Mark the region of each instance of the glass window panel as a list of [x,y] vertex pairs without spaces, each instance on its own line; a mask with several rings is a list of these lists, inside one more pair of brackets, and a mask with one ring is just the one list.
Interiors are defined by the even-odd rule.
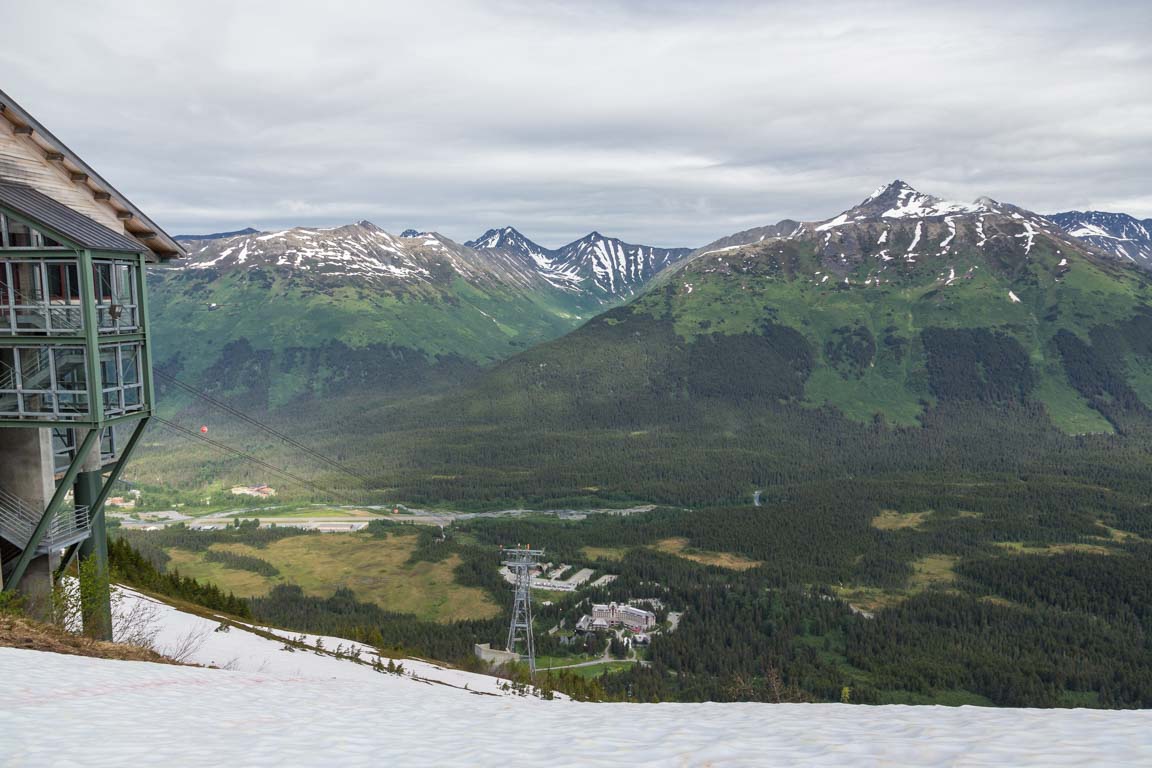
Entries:
[[13,280],[13,290],[16,304],[33,304],[43,301],[44,294],[43,285],[42,262],[12,262]]
[[115,284],[116,292],[115,296],[117,303],[124,304],[133,303],[132,291],[131,266],[124,264],[115,264]]
[[142,388],[138,386],[124,388],[124,403],[126,408],[133,409],[140,407],[142,404]]
[[114,346],[110,347],[102,347],[100,351],[100,361],[102,385],[105,389],[119,386],[120,382],[119,364],[117,358],[117,348]]
[[64,264],[51,263],[47,265],[47,277],[48,293],[51,300],[56,301],[62,301],[66,296],[66,272]]
[[94,283],[97,296],[97,301],[101,303],[108,303],[111,299],[113,295],[112,280],[112,264],[100,262],[93,265],[94,279]]
[[57,453],[67,452],[75,448],[74,437],[74,431],[69,428],[52,428],[53,451]]
[[122,382],[126,385],[140,384],[139,365],[139,357],[140,349],[139,345],[123,345],[121,348],[121,356]]
[[19,396],[14,393],[6,393],[0,392],[0,413],[9,414],[17,413],[19,409]]
[[57,386],[58,390],[87,391],[87,374],[85,349],[78,347],[57,347],[54,352]]
[[48,348],[42,347],[18,347],[21,388],[25,390],[51,390],[51,358]]
[[43,331],[47,328],[47,307],[15,307],[16,328],[21,331],[30,331],[34,332]]
[[61,392],[58,395],[59,408],[62,413],[86,414],[88,411],[88,397],[86,393]]
[[78,306],[53,306],[49,311],[53,330],[65,334],[73,334],[82,330],[83,322],[82,309]]
[[67,294],[70,300],[74,302],[80,300],[80,287],[78,275],[78,266],[74,263],[68,263],[65,268],[65,275],[68,288]]
[[103,392],[103,398],[104,410],[106,415],[114,415],[120,413],[122,409],[120,401],[120,394],[121,390],[116,389]]
[[28,393],[21,395],[23,407],[22,410],[28,413],[47,415],[54,413],[54,396],[49,393]]
[[32,232],[31,228],[24,224],[10,220],[9,218],[8,223],[9,247],[32,247]]
[[17,382],[15,356],[15,349],[0,348],[0,390],[15,390],[17,387]]

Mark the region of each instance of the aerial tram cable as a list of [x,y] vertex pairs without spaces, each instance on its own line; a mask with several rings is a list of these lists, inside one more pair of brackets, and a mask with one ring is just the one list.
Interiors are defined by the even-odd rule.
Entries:
[[361,480],[370,481],[371,477],[351,469],[295,440],[289,436],[259,421],[245,413],[214,398],[175,378],[157,371],[156,376],[221,409],[241,420],[278,438],[316,459],[325,463],[337,470]]
[[354,504],[358,502],[350,496],[331,488],[325,488],[284,469],[275,466],[242,451],[210,438],[166,419],[154,415],[153,420],[174,431],[197,441],[203,442],[261,467],[282,477],[310,488],[325,495],[340,497]]
[[372,480],[370,476],[349,468],[334,460],[297,441],[291,437],[259,421],[245,413],[202,392],[187,384],[159,371],[154,371],[155,376],[219,408],[241,420],[276,437],[312,457],[343,473],[360,480],[368,482]]

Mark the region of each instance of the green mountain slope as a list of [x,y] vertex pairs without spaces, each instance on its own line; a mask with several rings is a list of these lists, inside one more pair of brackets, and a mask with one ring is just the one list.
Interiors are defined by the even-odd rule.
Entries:
[[986,199],[972,205],[942,202],[897,183],[834,219],[701,252],[663,275],[648,293],[565,336],[510,359],[428,409],[388,415],[388,446],[368,465],[404,498],[466,502],[523,498],[548,503],[579,497],[707,503],[748,498],[757,486],[863,473],[967,474],[1071,471],[1080,475],[1149,470],[1146,449],[1152,401],[1152,284],[1144,274],[1082,244],[1037,215]]
[[568,331],[601,305],[594,299],[558,289],[515,260],[500,254],[479,254],[432,233],[396,238],[367,222],[329,230],[299,229],[267,234],[251,233],[189,244],[193,258],[175,268],[156,268],[150,275],[156,351],[160,369],[211,391],[260,407],[278,407],[301,397],[330,396],[365,388],[393,389],[422,384],[442,374],[450,378]]
[[[935,200],[898,182],[832,220],[751,230],[708,247],[659,276],[647,293],[586,323],[576,331],[505,360],[451,390],[419,391],[407,399],[384,399],[369,387],[352,387],[284,413],[297,436],[376,477],[372,493],[382,499],[467,506],[545,505],[641,501],[705,504],[746,501],[756,489],[869,477],[926,487],[928,497],[969,483],[1004,482],[1030,474],[1110,487],[1143,482],[1152,468],[1152,283],[1147,275],[1085,245],[1037,215],[986,199],[969,205]],[[311,468],[285,450],[276,460],[301,470]],[[238,465],[214,464],[221,475],[240,477]],[[256,356],[239,349],[237,365]]]

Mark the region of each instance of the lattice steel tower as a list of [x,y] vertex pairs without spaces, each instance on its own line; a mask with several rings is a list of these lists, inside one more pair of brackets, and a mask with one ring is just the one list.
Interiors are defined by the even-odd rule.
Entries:
[[533,678],[536,670],[531,603],[531,594],[533,571],[538,561],[544,554],[544,550],[534,550],[530,548],[505,548],[503,552],[506,558],[504,563],[515,577],[514,596],[511,619],[505,650],[515,651],[517,641],[521,640],[524,649],[520,656],[527,658],[531,674]]

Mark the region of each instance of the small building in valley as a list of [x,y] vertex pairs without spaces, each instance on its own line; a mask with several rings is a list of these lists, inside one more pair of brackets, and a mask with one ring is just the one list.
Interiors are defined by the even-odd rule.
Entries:
[[656,626],[656,617],[654,613],[631,605],[612,602],[608,604],[593,604],[591,615],[585,615],[578,622],[576,626],[577,631],[585,632],[590,631],[597,632],[619,627],[636,632],[640,632],[650,630]]
[[250,496],[260,498],[269,498],[276,495],[276,490],[268,485],[262,483],[261,485],[245,486],[237,486],[230,489],[231,495],[246,496]]

